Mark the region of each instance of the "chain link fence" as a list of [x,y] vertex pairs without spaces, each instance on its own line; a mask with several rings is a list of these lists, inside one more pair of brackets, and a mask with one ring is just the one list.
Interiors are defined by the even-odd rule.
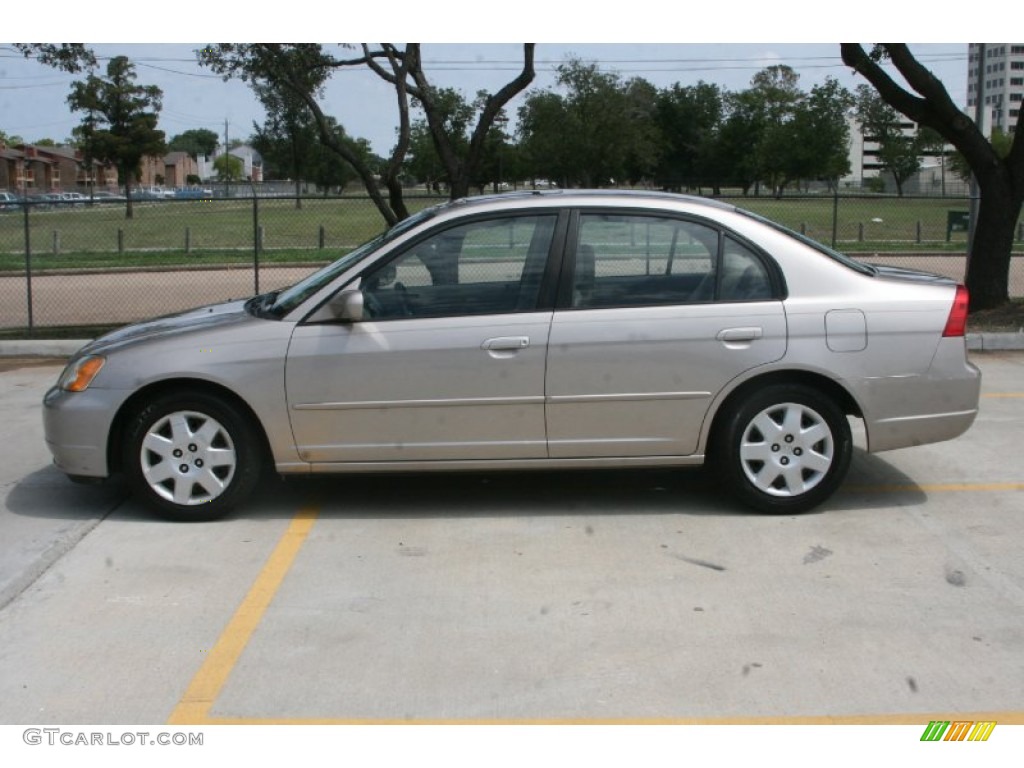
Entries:
[[[0,210],[0,331],[7,335],[52,333],[65,328],[86,332],[284,287],[378,234],[384,221],[366,196],[323,198],[255,195],[245,198],[143,200],[135,203],[133,218],[126,218],[124,201],[24,203]],[[916,268],[964,279],[969,199],[962,197],[905,197],[816,194],[781,198],[746,196],[720,198],[779,222],[814,239],[864,260]],[[1012,259],[1010,293],[1024,297],[1024,251]],[[444,200],[436,196],[407,197],[409,209],[415,211]],[[1017,224],[1017,238],[1024,241],[1024,226]]]

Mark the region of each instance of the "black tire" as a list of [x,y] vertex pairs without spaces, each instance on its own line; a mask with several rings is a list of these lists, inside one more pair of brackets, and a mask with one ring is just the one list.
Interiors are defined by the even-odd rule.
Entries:
[[829,498],[838,488],[846,476],[852,456],[852,435],[846,416],[832,399],[809,387],[802,385],[777,384],[753,391],[736,402],[724,416],[712,447],[712,458],[716,471],[726,487],[744,504],[762,513],[775,514],[795,514],[809,511]]
[[178,521],[207,521],[220,518],[250,495],[259,479],[263,457],[259,435],[248,417],[233,404],[217,396],[199,392],[163,395],[141,409],[128,424],[122,465],[134,492],[148,503],[163,517]]

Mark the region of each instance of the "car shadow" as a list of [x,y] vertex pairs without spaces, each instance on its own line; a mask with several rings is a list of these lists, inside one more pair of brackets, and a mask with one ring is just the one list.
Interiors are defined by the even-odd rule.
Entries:
[[[387,474],[338,474],[264,479],[252,499],[230,514],[229,518],[266,519],[293,517],[298,509],[315,505],[325,515],[361,519],[419,517],[483,517],[581,515],[678,514],[697,516],[760,516],[735,501],[706,467],[649,469],[514,471]],[[47,467],[24,477],[7,493],[7,509],[18,515],[73,519],[96,519],[116,508],[118,517],[131,520],[156,519],[143,504],[131,498],[125,483],[117,478],[100,485],[79,485],[66,480],[57,470]],[[905,474],[881,458],[856,448],[849,476],[837,494],[810,514],[924,504],[928,496]]]
[[75,521],[100,519],[121,505],[129,495],[127,487],[118,479],[96,484],[86,484],[74,483],[51,464],[24,476],[11,487],[4,500],[6,511],[22,516]]

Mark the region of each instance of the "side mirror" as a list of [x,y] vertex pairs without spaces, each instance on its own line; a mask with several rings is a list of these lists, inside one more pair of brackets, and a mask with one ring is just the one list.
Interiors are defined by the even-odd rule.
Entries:
[[329,303],[331,311],[335,318],[349,322],[361,322],[364,317],[364,298],[361,290],[347,290],[335,296]]

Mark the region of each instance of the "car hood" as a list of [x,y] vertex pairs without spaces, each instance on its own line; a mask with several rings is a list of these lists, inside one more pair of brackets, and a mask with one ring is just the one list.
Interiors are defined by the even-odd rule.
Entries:
[[206,306],[176,314],[168,315],[123,327],[104,335],[82,348],[78,354],[105,353],[121,348],[158,338],[165,338],[199,331],[204,332],[255,319],[245,310],[246,300],[237,300]]

